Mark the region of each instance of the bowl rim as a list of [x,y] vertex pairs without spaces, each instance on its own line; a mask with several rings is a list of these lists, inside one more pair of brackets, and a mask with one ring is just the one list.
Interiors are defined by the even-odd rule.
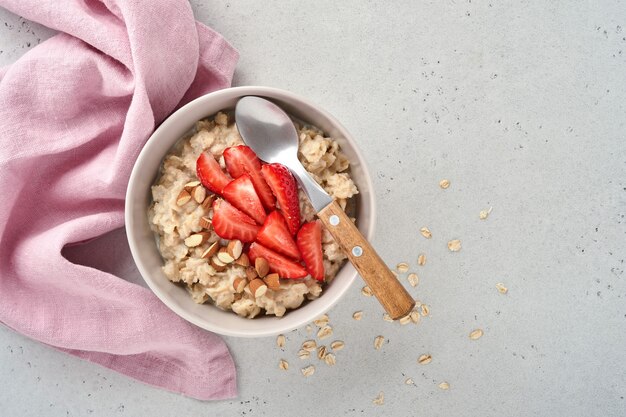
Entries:
[[[352,150],[359,160],[363,162],[361,182],[365,184],[369,191],[366,202],[371,214],[368,220],[368,231],[365,237],[371,242],[375,230],[377,213],[372,180],[364,158],[355,140],[348,130],[331,114],[318,105],[303,97],[288,91],[272,87],[260,86],[238,86],[219,90],[200,96],[177,109],[169,115],[153,132],[143,146],[133,166],[128,183],[125,198],[125,222],[127,238],[134,262],[142,277],[152,292],[173,312],[188,322],[208,331],[227,336],[242,337],[248,338],[270,336],[290,331],[312,321],[316,317],[304,318],[283,326],[278,325],[276,329],[260,330],[251,334],[250,330],[245,333],[214,325],[198,319],[184,309],[170,303],[166,294],[159,289],[153,277],[148,273],[141,260],[134,230],[135,219],[132,212],[131,196],[140,190],[135,189],[140,168],[152,148],[153,138],[158,136],[172,124],[177,123],[177,117],[195,107],[224,96],[228,98],[233,98],[254,95],[280,100],[284,98],[313,108],[333,125],[340,132],[345,140],[350,143]],[[347,281],[344,288],[316,315],[321,315],[330,310],[345,294],[352,285],[359,273],[352,267],[352,275]],[[348,266],[349,261],[338,270]]]

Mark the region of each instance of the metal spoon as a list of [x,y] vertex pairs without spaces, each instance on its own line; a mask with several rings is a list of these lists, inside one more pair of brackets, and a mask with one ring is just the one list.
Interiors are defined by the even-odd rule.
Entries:
[[395,319],[405,316],[413,309],[415,302],[341,208],[307,172],[297,158],[298,144],[298,136],[293,122],[283,110],[268,100],[253,96],[248,96],[240,99],[236,105],[235,118],[238,129],[245,143],[252,148],[261,159],[269,163],[280,163],[288,167],[304,190],[319,218],[335,239],[390,316]]

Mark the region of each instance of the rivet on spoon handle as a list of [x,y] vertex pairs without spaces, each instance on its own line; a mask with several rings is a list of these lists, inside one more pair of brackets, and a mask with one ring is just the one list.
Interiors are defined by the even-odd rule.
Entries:
[[389,269],[384,262],[337,203],[333,202],[318,212],[318,216],[346,254],[351,262],[387,312],[394,320],[405,316],[413,310],[415,301]]

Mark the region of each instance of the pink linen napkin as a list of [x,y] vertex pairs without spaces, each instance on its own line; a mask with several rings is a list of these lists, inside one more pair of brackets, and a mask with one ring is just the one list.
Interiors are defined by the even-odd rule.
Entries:
[[0,5],[24,17],[62,32],[31,50],[10,67],[0,70],[0,289],[0,323],[37,340],[155,386],[200,399],[229,399],[237,394],[234,363],[222,339],[185,322],[162,304],[149,290],[108,273],[68,261],[60,254],[64,246],[88,241],[123,225],[124,196],[130,172],[138,153],[154,129],[173,109],[204,93],[229,86],[238,54],[220,35],[195,21],[187,0],[153,0],[148,2],[128,0],[0,0]]

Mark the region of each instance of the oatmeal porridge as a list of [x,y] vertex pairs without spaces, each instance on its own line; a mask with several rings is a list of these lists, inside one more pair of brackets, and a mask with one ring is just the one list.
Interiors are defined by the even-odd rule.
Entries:
[[[196,303],[210,302],[225,310],[231,310],[241,316],[253,318],[261,314],[283,316],[287,310],[297,308],[305,301],[319,297],[325,285],[333,279],[346,257],[331,236],[315,218],[315,213],[302,190],[298,188],[292,175],[280,164],[263,164],[243,142],[231,117],[221,111],[215,117],[198,121],[192,134],[182,138],[164,159],[158,179],[152,187],[153,202],[148,213],[151,226],[157,236],[160,252],[164,260],[163,271],[170,281],[185,286]],[[310,174],[345,210],[358,191],[349,173],[349,162],[336,141],[314,127],[295,124],[299,134],[299,159]]]

